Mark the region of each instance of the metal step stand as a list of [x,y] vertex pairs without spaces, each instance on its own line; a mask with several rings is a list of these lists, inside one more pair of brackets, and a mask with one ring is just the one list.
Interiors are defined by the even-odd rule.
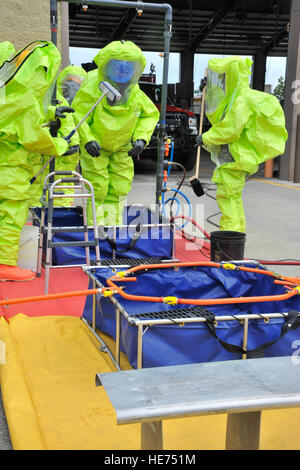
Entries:
[[[37,276],[41,276],[43,251],[44,234],[47,234],[45,270],[45,282],[44,293],[48,294],[50,271],[52,264],[52,248],[66,246],[84,246],[86,254],[86,264],[90,267],[90,247],[95,246],[96,260],[94,264],[101,265],[98,233],[97,229],[96,210],[93,186],[89,181],[83,178],[79,173],[72,171],[55,171],[48,174],[44,181],[43,192],[41,200],[42,204],[40,226],[40,233],[38,257]],[[82,198],[83,204],[83,226],[71,227],[53,227],[54,198]],[[84,241],[75,241],[53,242],[53,234],[56,232],[84,232]],[[94,240],[89,240],[88,232],[87,213],[87,198],[91,198],[93,218]],[[52,183],[49,183],[49,179],[55,176],[63,176]],[[74,189],[74,193],[65,194],[63,189]],[[46,210],[47,208],[47,228],[45,224]],[[67,183],[74,183],[74,186],[66,186]],[[75,189],[81,190],[78,194]]]

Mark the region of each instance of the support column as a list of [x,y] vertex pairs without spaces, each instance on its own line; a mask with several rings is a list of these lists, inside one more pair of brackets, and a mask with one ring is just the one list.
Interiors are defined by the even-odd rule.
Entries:
[[186,105],[189,109],[193,104],[194,88],[193,74],[194,66],[194,50],[188,47],[184,51],[180,56],[180,83],[179,87],[181,98],[186,101]]
[[69,58],[69,6],[68,2],[63,2],[62,0],[61,5],[61,46],[62,64],[62,68],[64,68],[70,65]]
[[294,181],[296,183],[300,183],[300,106],[299,104],[298,110],[297,123],[296,131],[295,156],[296,154],[295,162]]
[[284,110],[286,119],[286,126],[289,136],[286,145],[285,152],[280,159],[280,178],[287,180],[294,181],[295,163],[295,159],[300,157],[300,155],[296,156],[296,140],[297,118],[299,103],[297,103],[299,95],[299,89],[300,83],[295,82],[300,80],[300,37],[299,33],[300,29],[300,2],[297,0],[292,0],[290,16],[290,24],[287,61],[286,72]]
[[254,61],[253,62],[252,83],[252,88],[260,91],[264,91],[265,85],[266,63],[267,58],[266,54],[260,52],[253,57]]

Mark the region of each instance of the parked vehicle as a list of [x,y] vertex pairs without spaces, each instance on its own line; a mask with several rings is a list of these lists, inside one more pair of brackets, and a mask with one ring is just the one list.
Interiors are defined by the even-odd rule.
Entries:
[[[197,150],[194,146],[195,142],[195,137],[198,133],[197,119],[196,114],[190,111],[174,105],[168,97],[166,115],[167,136],[173,139],[174,145],[174,152],[173,161],[180,163],[188,170],[192,170],[195,164]],[[143,82],[143,75],[139,85],[142,91],[146,93],[149,98],[154,102],[158,109],[160,109],[161,97],[161,90],[162,86],[156,83],[152,83],[148,80]],[[159,125],[157,125],[149,144],[140,156],[141,159],[148,158],[153,160],[157,160],[157,147],[159,142],[158,135],[158,131]]]
[[[173,161],[180,163],[189,171],[193,169],[195,164],[197,151],[194,147],[195,137],[198,133],[198,119],[197,114],[193,112],[174,105],[169,96],[167,102],[166,116],[167,134],[168,138],[172,138],[174,143],[174,150]],[[161,93],[162,85],[156,83],[156,78],[155,67],[152,63],[150,69],[150,74],[143,74],[139,82],[140,87],[155,104],[160,111],[161,102]],[[150,159],[154,161],[157,159],[157,148],[159,144],[158,133],[159,124],[157,125],[150,142],[146,148],[139,157],[141,159]],[[81,66],[88,72],[96,68],[96,63],[85,63]]]

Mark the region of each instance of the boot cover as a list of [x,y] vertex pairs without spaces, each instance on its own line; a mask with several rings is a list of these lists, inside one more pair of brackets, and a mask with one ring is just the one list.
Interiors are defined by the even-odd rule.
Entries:
[[29,281],[35,279],[35,274],[30,270],[21,268],[17,266],[12,266],[8,265],[0,264],[0,281]]

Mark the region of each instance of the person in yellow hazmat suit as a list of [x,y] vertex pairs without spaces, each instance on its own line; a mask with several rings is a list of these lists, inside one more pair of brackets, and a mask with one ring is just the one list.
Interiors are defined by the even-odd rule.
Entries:
[[[75,110],[74,117],[77,124],[101,95],[98,82],[107,81],[122,95],[120,101],[113,103],[105,97],[78,130],[81,144],[81,155],[80,159],[82,174],[93,186],[95,197],[97,224],[102,225],[117,225],[122,224],[122,216],[125,199],[130,190],[134,173],[134,167],[132,157],[137,157],[149,142],[159,118],[159,113],[155,105],[139,88],[138,81],[146,65],[146,59],[140,48],[130,41],[121,40],[112,42],[99,51],[94,60],[98,68],[89,72],[87,78],[79,90],[72,104]],[[88,223],[92,224],[91,204],[88,200]]]
[[[86,77],[87,73],[83,68],[71,65],[63,69],[59,74],[57,80],[57,98],[60,104],[66,106],[71,106],[75,96],[82,83]],[[75,171],[79,161],[79,137],[76,132],[71,139],[70,145],[74,150],[78,150],[72,153],[61,156],[55,160],[55,171]],[[42,172],[30,187],[30,207],[37,207],[41,205],[41,199],[44,181],[49,171],[49,167]],[[74,118],[72,113],[68,113],[65,118],[60,120],[60,127],[56,134],[61,137],[65,137],[75,128]],[[33,170],[33,175],[37,174],[50,157],[48,156],[36,154],[32,154],[30,158]],[[72,203],[72,197],[67,198],[56,198],[54,201],[54,206],[70,206]],[[65,189],[63,192],[72,194],[73,190]]]
[[48,128],[43,128],[41,124],[45,122],[45,113],[49,111],[49,119],[55,119],[61,116],[64,111],[69,111],[63,107],[49,107],[52,92],[51,87],[55,80],[61,60],[59,51],[51,42],[43,41],[35,41],[4,62],[0,68],[0,214],[0,280],[27,281],[36,277],[32,271],[17,267],[20,233],[27,220],[29,211],[29,190],[32,171],[29,156],[32,152],[59,156],[68,151],[68,145],[65,139],[59,138],[52,138]]
[[213,175],[212,180],[217,186],[216,198],[222,214],[220,221],[220,230],[245,232],[246,222],[242,198],[242,192],[245,182],[246,175],[254,174],[261,163],[280,155],[284,152],[287,133],[285,126],[285,117],[281,106],[277,98],[270,94],[251,89],[249,83],[252,61],[238,56],[234,56],[225,58],[209,60],[206,89],[206,115],[211,124],[211,129],[196,138],[197,145],[202,145],[211,153],[211,157],[216,165]]

